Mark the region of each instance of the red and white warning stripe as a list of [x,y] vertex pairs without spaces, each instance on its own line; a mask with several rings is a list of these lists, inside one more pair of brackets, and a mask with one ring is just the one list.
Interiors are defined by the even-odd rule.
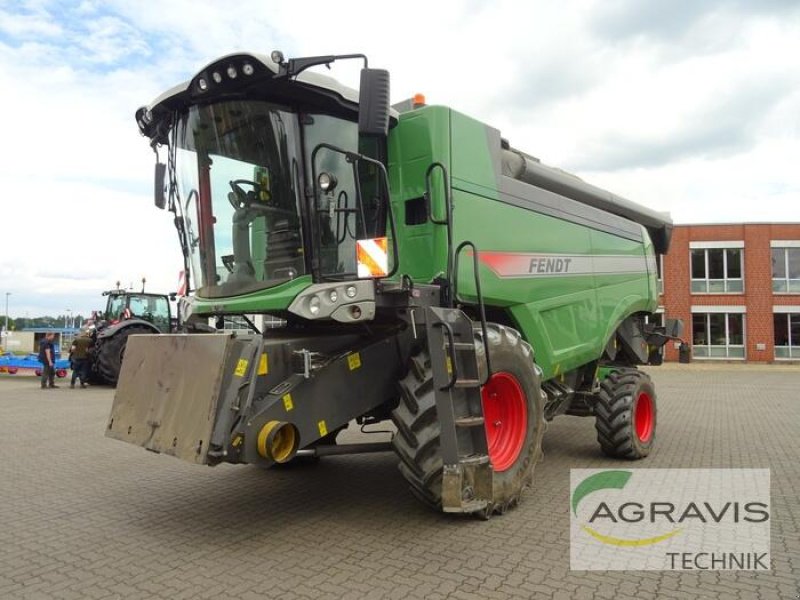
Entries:
[[371,239],[357,240],[357,272],[359,278],[384,277],[388,275],[388,241],[386,237],[380,237]]
[[185,271],[181,270],[179,273],[178,285],[177,296],[186,296],[187,290],[187,286],[186,282]]

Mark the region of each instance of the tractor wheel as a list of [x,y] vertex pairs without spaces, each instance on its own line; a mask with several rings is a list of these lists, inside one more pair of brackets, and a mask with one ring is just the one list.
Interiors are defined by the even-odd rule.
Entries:
[[[489,456],[493,466],[493,496],[485,514],[501,513],[518,502],[522,492],[531,483],[534,467],[541,454],[541,442],[544,429],[543,406],[539,375],[534,365],[532,349],[516,330],[497,324],[487,324],[490,358],[493,374],[481,391]],[[441,509],[441,494],[443,463],[440,451],[440,432],[430,360],[427,350],[422,350],[411,358],[409,373],[400,382],[401,397],[398,406],[391,414],[398,431],[392,443],[401,461],[399,468],[417,498],[436,509]],[[475,343],[482,355],[481,332],[477,330]]]
[[598,440],[604,453],[611,457],[631,459],[639,459],[648,455],[654,444],[657,414],[655,389],[649,375],[636,369],[626,368],[613,372],[600,383],[600,388],[595,405],[596,427]]
[[154,333],[150,329],[143,327],[132,326],[121,330],[109,337],[99,340],[95,348],[95,371],[103,382],[116,387],[127,342],[129,335],[145,334]]

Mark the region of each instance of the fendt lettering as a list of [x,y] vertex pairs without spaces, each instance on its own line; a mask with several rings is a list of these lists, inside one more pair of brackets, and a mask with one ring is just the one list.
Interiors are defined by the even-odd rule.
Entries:
[[[514,507],[531,481],[540,456],[545,421],[560,415],[593,416],[601,449],[609,455],[631,460],[647,457],[656,439],[657,408],[654,384],[638,365],[661,363],[664,344],[682,333],[679,321],[660,328],[646,323],[657,308],[656,256],[668,251],[673,223],[665,215],[591,185],[512,147],[497,129],[448,107],[405,101],[390,107],[389,72],[371,67],[360,54],[286,59],[278,50],[269,56],[241,53],[220,57],[136,112],[137,126],[156,152],[155,205],[170,211],[178,232],[190,293],[181,303],[181,330],[171,334],[130,336],[106,433],[110,437],[198,464],[236,463],[266,466],[348,453],[394,451],[402,474],[418,498],[440,511],[486,516]],[[347,426],[393,422],[391,443],[337,444],[337,437]],[[364,62],[358,92],[312,69],[344,60]],[[232,317],[245,318],[252,332],[223,333],[223,321]],[[250,317],[263,314],[279,325],[260,332]]]
[[532,258],[530,262],[529,273],[548,274],[556,274],[567,273],[569,270],[569,266],[572,260],[571,258],[547,258],[542,257],[538,258]]

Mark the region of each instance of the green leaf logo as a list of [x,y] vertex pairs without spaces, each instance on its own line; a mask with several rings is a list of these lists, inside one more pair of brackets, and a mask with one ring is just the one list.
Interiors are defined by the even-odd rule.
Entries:
[[592,475],[583,480],[575,489],[573,493],[571,503],[573,512],[577,517],[577,508],[580,501],[588,495],[596,491],[604,489],[623,489],[633,474],[629,471],[614,470],[616,471],[606,471]]

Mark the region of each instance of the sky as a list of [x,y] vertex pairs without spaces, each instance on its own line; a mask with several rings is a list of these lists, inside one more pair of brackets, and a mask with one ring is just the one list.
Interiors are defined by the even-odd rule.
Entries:
[[[799,221],[800,173],[800,2],[793,0],[547,0],[378,3],[247,0],[226,3],[198,0],[76,1],[0,0],[0,84],[4,142],[0,146],[0,303],[8,296],[11,317],[87,312],[103,306],[101,291],[121,284],[138,288],[145,276],[148,291],[175,291],[182,262],[171,215],[152,206],[153,152],[136,127],[133,112],[170,87],[188,79],[221,55],[239,51],[266,53],[279,48],[287,57],[360,52],[369,55],[370,65],[391,71],[393,103],[423,92],[429,104],[447,105],[497,127],[513,146],[638,203],[670,213],[675,222]],[[358,70],[335,64],[330,74],[356,88]]]

